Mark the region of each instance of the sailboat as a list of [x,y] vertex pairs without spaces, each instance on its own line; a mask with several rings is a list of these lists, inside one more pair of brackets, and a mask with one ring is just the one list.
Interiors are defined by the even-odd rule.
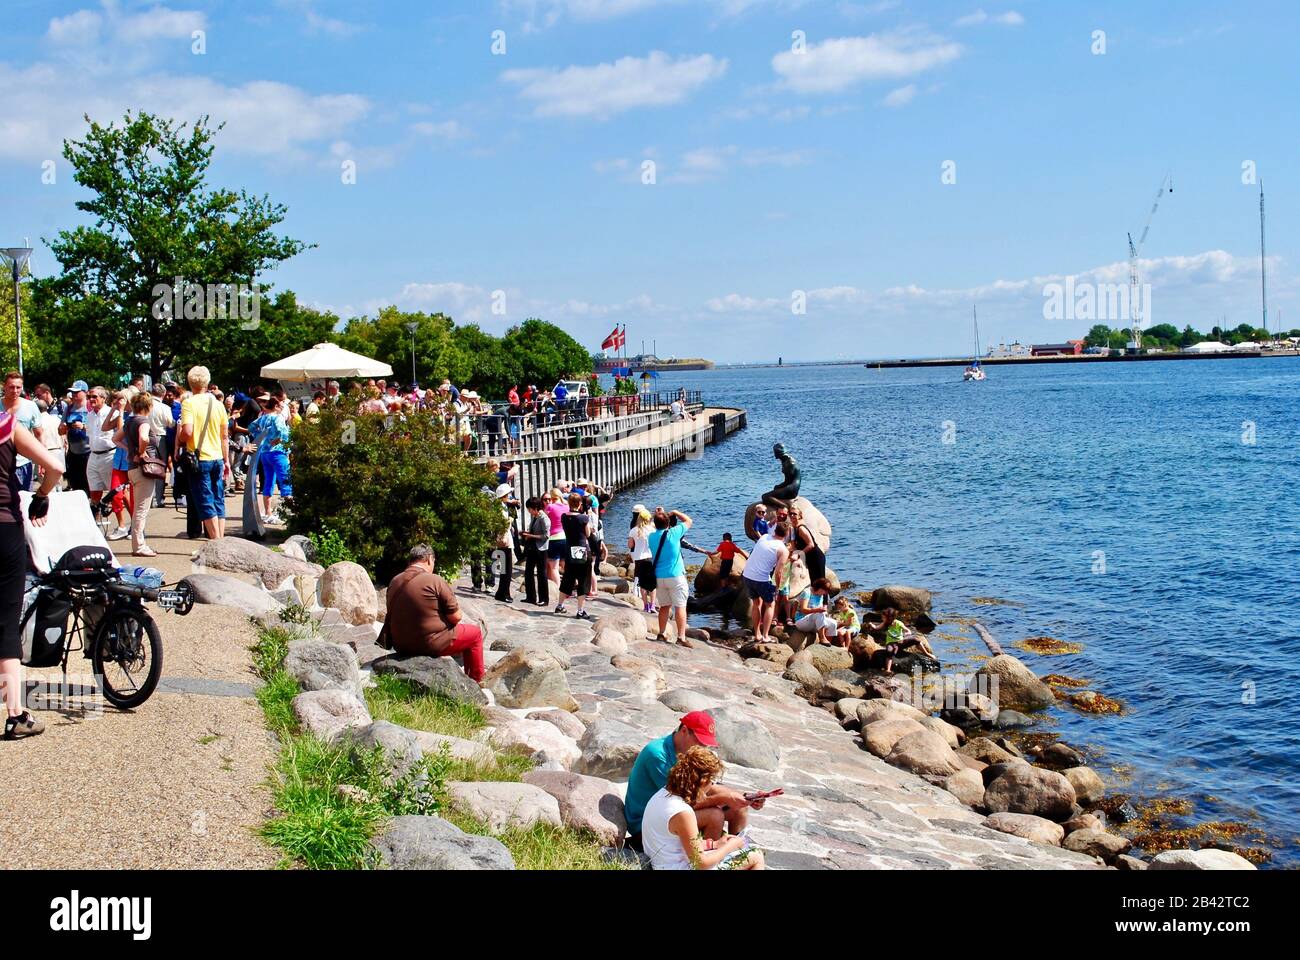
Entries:
[[980,364],[979,354],[978,324],[976,307],[973,305],[975,349],[971,364],[963,372],[963,381],[982,381],[986,379],[986,375]]

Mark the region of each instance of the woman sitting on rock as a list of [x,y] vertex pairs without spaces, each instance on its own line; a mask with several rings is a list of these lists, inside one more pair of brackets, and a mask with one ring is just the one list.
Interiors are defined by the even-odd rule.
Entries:
[[647,805],[642,823],[642,845],[655,870],[716,869],[724,865],[732,869],[765,869],[762,852],[750,846],[747,836],[727,835],[716,841],[705,840],[701,834],[694,807],[722,773],[722,762],[704,746],[692,746],[681,754],[669,773],[667,785],[652,796]]
[[836,623],[829,616],[829,599],[833,592],[832,585],[827,578],[823,577],[813,581],[792,603],[792,612],[795,617],[794,630],[801,634],[812,635],[811,642],[830,644],[832,634],[836,632]]

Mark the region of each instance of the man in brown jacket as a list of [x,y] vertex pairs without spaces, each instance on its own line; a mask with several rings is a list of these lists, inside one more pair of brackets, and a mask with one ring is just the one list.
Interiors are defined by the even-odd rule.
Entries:
[[405,655],[460,656],[466,674],[478,683],[484,675],[483,636],[479,625],[464,619],[456,597],[450,585],[435,572],[435,558],[432,548],[423,543],[411,549],[408,567],[390,582],[387,591],[385,630],[394,651]]

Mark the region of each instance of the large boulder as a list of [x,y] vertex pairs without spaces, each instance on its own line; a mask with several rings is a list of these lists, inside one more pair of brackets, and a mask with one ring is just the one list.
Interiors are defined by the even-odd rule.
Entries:
[[288,537],[281,545],[281,551],[284,555],[297,560],[314,563],[317,558],[317,550],[315,545],[307,536],[296,534]]
[[724,707],[710,710],[710,714],[714,720],[719,756],[726,762],[757,769],[775,771],[779,765],[780,751],[776,741],[765,725],[753,719],[737,707]]
[[487,698],[477,683],[468,677],[455,659],[450,657],[408,656],[397,654],[390,654],[372,661],[371,670],[378,674],[392,674],[408,681],[429,693],[455,701],[475,705],[487,704]]
[[339,690],[360,694],[361,690],[361,680],[355,653],[347,646],[322,640],[298,640],[289,642],[283,666],[304,691]]
[[649,738],[637,728],[616,719],[605,717],[596,717],[577,744],[582,754],[572,767],[574,772],[621,782],[627,780],[637,757]]
[[1207,848],[1196,850],[1166,850],[1156,855],[1150,862],[1148,870],[1184,870],[1201,871],[1224,870],[1254,870],[1258,868],[1248,860],[1229,851]]
[[472,782],[450,782],[446,787],[449,804],[453,809],[468,815],[485,824],[491,833],[498,834],[512,828],[526,829],[540,822],[557,827],[562,825],[559,806],[555,797],[540,787],[529,783],[476,781]]
[[648,631],[646,617],[641,611],[628,608],[609,612],[594,621],[592,625],[594,633],[598,635],[606,629],[622,633],[629,645],[641,642],[646,640]]
[[955,774],[964,768],[943,736],[932,730],[924,728],[907,734],[896,741],[891,751],[885,758],[887,763],[918,775],[945,778]]
[[384,778],[389,781],[407,776],[424,755],[414,732],[390,722],[380,720],[363,727],[349,727],[339,735],[338,742],[347,745],[354,756],[368,755],[380,747],[387,760],[388,768]]
[[348,728],[368,726],[373,720],[364,701],[354,692],[337,689],[322,689],[300,693],[292,700],[292,708],[295,716],[302,728],[322,740],[332,741]]
[[490,735],[490,743],[498,749],[505,750],[515,748],[539,761],[553,761],[562,768],[569,769],[577,762],[581,754],[577,742],[565,734],[556,726],[543,720],[516,719],[495,727]]
[[971,679],[969,688],[971,692],[994,695],[1000,709],[1035,710],[1043,709],[1057,702],[1051,688],[1041,680],[1018,659],[1007,654],[1001,654],[985,662]]
[[878,719],[862,727],[861,735],[864,748],[877,757],[884,758],[890,754],[899,740],[908,735],[926,730],[917,720],[904,717],[896,719]]
[[319,591],[320,603],[324,606],[338,609],[348,623],[359,625],[373,623],[376,619],[378,604],[376,591],[365,568],[354,562],[341,561],[333,564],[323,572],[319,581]]
[[1005,764],[1005,769],[989,783],[985,793],[985,802],[991,813],[1006,812],[1030,814],[1055,821],[1068,820],[1073,812],[1076,800],[1074,789],[1065,777],[1053,771],[1035,767],[1023,762]]
[[970,769],[962,769],[946,778],[943,784],[944,788],[964,804],[976,809],[982,808],[985,788],[980,773]]
[[891,607],[899,611],[904,621],[910,625],[920,614],[928,614],[931,609],[931,593],[926,589],[901,585],[885,585],[875,589],[870,597],[873,610],[880,611]]
[[250,540],[238,537],[225,537],[208,541],[198,549],[193,561],[196,571],[217,570],[257,576],[268,590],[275,589],[286,580],[298,575],[320,577],[324,570],[320,565],[296,559]]
[[[716,592],[724,586],[721,580],[720,571],[722,561],[719,555],[709,555],[696,574],[694,580],[695,596],[700,597],[706,597]],[[742,576],[746,560],[738,553],[733,560],[732,577]]]
[[372,844],[383,868],[404,870],[514,870],[514,862],[507,848],[495,838],[466,834],[442,818],[430,816],[398,816],[388,821],[383,832]]
[[960,729],[936,717],[926,716],[919,722],[929,729],[943,737],[948,746],[955,750],[960,746],[964,735],[961,733]]
[[[802,511],[804,520],[817,544],[824,552],[829,554],[831,548],[832,526],[823,513],[806,497],[798,496],[789,504]],[[759,538],[754,528],[755,508],[758,504],[750,504],[746,511],[744,521],[745,532],[748,538],[754,542]]]
[[562,822],[568,828],[591,832],[605,845],[615,845],[621,842],[626,832],[626,823],[623,800],[614,784],[605,779],[567,772],[534,770],[524,775],[523,782],[543,789],[557,801]]
[[898,701],[879,699],[861,701],[856,708],[856,713],[860,726],[864,728],[878,720],[889,719],[911,719],[920,722],[928,715],[910,705]]
[[860,699],[865,692],[865,686],[858,675],[850,670],[836,670],[825,677],[821,693],[822,699],[839,701],[847,699]]
[[795,652],[789,644],[774,642],[757,642],[751,641],[742,645],[737,651],[742,658],[755,658],[784,665],[792,658]]
[[1076,766],[1061,771],[1062,775],[1069,781],[1075,792],[1077,802],[1084,806],[1093,806],[1105,796],[1105,784],[1099,775],[1091,768],[1084,766]]
[[565,675],[565,666],[551,651],[537,647],[521,647],[510,652],[485,674],[483,686],[490,690],[500,706],[511,708],[552,707],[575,711],[578,705],[569,689]]
[[503,634],[495,637],[490,647],[491,651],[499,651],[507,653],[524,648],[533,648],[545,651],[557,660],[566,671],[571,666],[572,654],[557,642],[552,640],[524,634]]
[[785,679],[793,681],[802,693],[811,697],[820,694],[824,681],[823,674],[809,661],[796,662],[792,661],[786,667],[782,675]]
[[984,737],[973,737],[965,744],[957,748],[958,752],[987,764],[1005,763],[1015,760],[1015,756],[988,738]]
[[261,587],[235,578],[218,574],[196,573],[187,576],[181,581],[190,587],[197,603],[219,605],[231,607],[254,619],[265,620],[282,610],[282,603]]
[[984,825],[988,828],[1019,837],[1035,843],[1051,846],[1059,846],[1064,836],[1064,830],[1062,826],[1047,819],[1035,815],[1009,812],[996,812],[985,818]]
[[806,658],[810,662],[824,675],[828,675],[837,670],[851,669],[853,662],[853,657],[848,649],[824,644],[814,644],[795,654],[794,659]]
[[1083,829],[1070,832],[1066,837],[1062,846],[1069,850],[1098,858],[1109,864],[1113,863],[1119,856],[1128,852],[1133,845],[1128,840],[1098,829]]
[[433,756],[445,751],[450,758],[487,766],[493,765],[496,753],[486,744],[473,740],[421,730],[411,730],[417,744],[425,756]]
[[717,697],[708,695],[699,691],[686,688],[675,688],[664,693],[658,697],[659,702],[677,713],[684,714],[700,710],[710,711],[722,705]]
[[581,738],[585,730],[585,725],[572,713],[556,708],[551,708],[544,710],[532,711],[526,715],[526,719],[547,722],[557,727],[563,734],[576,740]]

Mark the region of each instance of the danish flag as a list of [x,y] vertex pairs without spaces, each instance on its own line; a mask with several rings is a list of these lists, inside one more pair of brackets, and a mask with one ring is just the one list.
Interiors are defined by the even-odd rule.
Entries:
[[622,348],[626,342],[626,334],[625,327],[621,329],[617,325],[611,333],[601,344],[601,349],[608,349],[612,348],[616,351]]

